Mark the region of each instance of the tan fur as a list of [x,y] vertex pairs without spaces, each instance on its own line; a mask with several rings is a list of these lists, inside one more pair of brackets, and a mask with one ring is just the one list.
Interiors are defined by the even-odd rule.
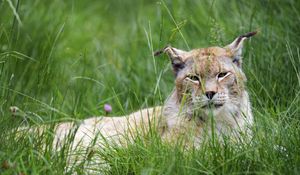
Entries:
[[93,140],[98,137],[97,141],[95,145],[101,146],[108,143],[120,145],[124,145],[128,142],[127,138],[134,139],[137,133],[145,133],[149,130],[149,125],[153,123],[153,126],[157,125],[160,121],[161,111],[161,107],[157,107],[153,108],[149,108],[138,111],[127,116],[120,117],[95,117],[84,120],[78,126],[71,122],[67,123],[62,123],[57,126],[56,131],[56,136],[54,142],[55,146],[61,147],[64,143],[66,138],[71,130],[76,128],[77,129],[73,143],[73,149],[82,148],[86,148],[91,145]]
[[[152,123],[159,131],[163,139],[170,140],[177,135],[183,135],[180,133],[187,133],[191,130],[195,131],[195,145],[199,144],[203,133],[203,129],[209,127],[208,123],[211,116],[216,123],[216,130],[218,134],[230,133],[233,130],[246,131],[248,126],[253,122],[248,94],[245,88],[244,83],[246,79],[240,65],[233,63],[233,59],[240,55],[243,43],[242,42],[246,39],[246,35],[242,35],[229,45],[225,47],[213,47],[196,49],[189,51],[185,51],[170,47],[166,47],[163,52],[167,52],[173,64],[184,64],[184,68],[176,69],[175,89],[162,107],[148,108],[123,117],[96,117],[88,119],[82,121],[75,135],[74,142],[76,146],[87,147],[91,142],[95,138],[100,134],[97,140],[102,140],[105,138],[116,143],[121,144],[125,142],[121,140],[126,135],[130,134],[133,140],[135,136],[135,132],[140,131],[147,133],[149,129],[149,123]],[[56,130],[55,145],[61,145],[65,137],[74,126],[70,123],[61,123]],[[207,101],[204,94],[209,91],[216,92],[217,98],[214,103],[222,106],[218,108],[210,107],[201,107],[203,101]],[[230,74],[221,81],[215,76],[222,72],[229,72]],[[200,83],[192,81],[187,77],[192,74],[200,78]]]
[[[230,134],[237,136],[241,133],[250,134],[249,129],[253,121],[252,113],[248,95],[244,85],[246,78],[241,67],[241,50],[243,45],[243,41],[254,34],[252,33],[240,36],[232,43],[224,48],[218,47],[213,47],[197,49],[186,51],[180,50],[169,46],[159,52],[159,54],[164,52],[168,54],[172,62],[173,68],[175,75],[175,88],[163,106],[144,109],[128,115],[120,117],[95,117],[84,120],[78,126],[73,142],[72,151],[80,148],[85,149],[92,145],[101,147],[104,144],[115,144],[120,146],[124,146],[135,138],[139,134],[147,134],[150,126],[154,126],[160,134],[164,141],[175,141],[180,137],[187,138],[187,143],[191,146],[199,146],[205,134],[210,135],[212,130],[211,125],[212,120],[215,124],[215,131],[217,135]],[[63,123],[58,125],[55,131],[55,138],[54,145],[59,149],[63,144],[67,135],[76,127],[73,123]],[[216,92],[210,101],[206,94],[209,92]],[[224,73],[224,77],[219,76],[220,73]],[[92,144],[94,139],[96,139],[95,144]]]

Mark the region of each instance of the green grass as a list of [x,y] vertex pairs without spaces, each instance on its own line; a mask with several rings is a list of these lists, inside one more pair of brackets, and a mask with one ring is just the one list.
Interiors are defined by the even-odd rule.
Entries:
[[[299,26],[300,18],[300,3],[296,0],[277,1],[257,0],[228,1],[214,0],[188,1],[174,0],[156,1],[136,0],[90,1],[70,0],[65,2],[58,0],[49,1],[35,0],[30,1],[0,0],[0,161],[0,174],[63,174],[66,163],[66,151],[51,152],[52,133],[45,133],[41,136],[25,136],[17,139],[15,134],[11,132],[15,127],[47,123],[70,119],[80,119],[104,114],[103,104],[108,103],[113,106],[112,116],[126,114],[141,108],[162,104],[173,88],[173,78],[168,57],[152,58],[153,50],[159,49],[170,43],[177,48],[185,49],[227,44],[240,34],[259,29],[259,34],[246,43],[244,55],[244,70],[248,79],[248,87],[255,117],[254,136],[251,144],[240,144],[229,143],[222,146],[210,143],[204,144],[199,150],[184,151],[178,146],[163,144],[153,133],[148,144],[138,140],[126,149],[109,149],[95,154],[102,155],[111,166],[111,170],[106,170],[108,174],[300,174],[300,52],[299,48],[300,34]],[[16,106],[22,110],[14,115],[9,111],[10,106]],[[77,165],[72,171],[82,173],[81,166]],[[46,149],[41,149],[45,142],[49,144]]]

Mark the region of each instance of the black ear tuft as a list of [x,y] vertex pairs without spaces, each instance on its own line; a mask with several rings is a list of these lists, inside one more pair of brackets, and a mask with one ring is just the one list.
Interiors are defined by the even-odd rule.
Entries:
[[233,42],[226,46],[225,47],[231,54],[232,59],[233,63],[234,63],[239,67],[243,66],[242,65],[242,54],[243,42],[247,39],[257,34],[257,31],[253,31],[255,32],[251,32],[241,35],[234,40]]

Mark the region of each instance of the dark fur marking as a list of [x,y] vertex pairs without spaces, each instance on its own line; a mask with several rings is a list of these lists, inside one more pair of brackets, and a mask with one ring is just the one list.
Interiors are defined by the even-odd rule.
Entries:
[[185,63],[184,62],[180,62],[174,63],[176,62],[172,61],[172,65],[175,76],[177,76],[178,72],[184,68],[185,67]]

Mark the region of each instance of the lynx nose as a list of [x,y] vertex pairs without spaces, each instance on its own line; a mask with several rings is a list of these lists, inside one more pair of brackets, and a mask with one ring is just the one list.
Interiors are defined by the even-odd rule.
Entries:
[[205,94],[208,99],[211,100],[216,93],[215,91],[207,91]]

